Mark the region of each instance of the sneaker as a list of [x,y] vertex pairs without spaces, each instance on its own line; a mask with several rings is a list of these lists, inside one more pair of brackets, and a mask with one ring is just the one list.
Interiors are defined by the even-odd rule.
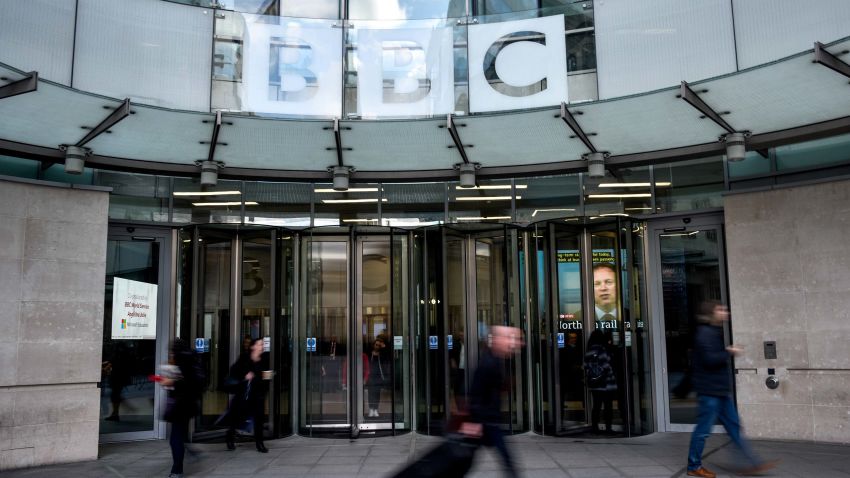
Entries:
[[715,478],[717,475],[704,467],[701,467],[695,470],[688,470],[687,473],[688,476],[693,476],[705,478]]
[[780,460],[775,460],[773,461],[768,461],[752,467],[741,470],[737,474],[747,476],[759,475],[763,473],[776,467]]

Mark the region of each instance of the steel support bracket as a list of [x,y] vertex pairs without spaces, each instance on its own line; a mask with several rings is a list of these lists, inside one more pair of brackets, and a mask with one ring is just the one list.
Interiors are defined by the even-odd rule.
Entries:
[[37,90],[38,80],[38,71],[32,71],[24,78],[12,82],[2,86],[0,86],[0,99],[3,99],[31,92]]
[[[720,114],[715,111],[702,100],[690,87],[686,81],[681,82],[679,98],[680,97],[685,101],[701,113],[706,118],[710,119],[729,133],[739,132],[727,122],[721,118]],[[767,150],[756,150],[763,158],[768,158],[769,155]]]
[[75,146],[82,147],[83,146],[101,134],[107,131],[130,114],[130,102],[129,98],[125,98],[121,105],[116,108],[99,124],[90,130],[87,135],[75,144]]
[[463,127],[467,126],[464,124],[457,124],[454,122],[452,114],[447,114],[447,120],[446,127],[450,135],[455,147],[458,151],[464,163],[470,163],[468,156],[465,150],[465,146],[462,142],[457,129],[458,126]]
[[824,45],[819,42],[814,42],[814,62],[822,65],[850,79],[850,65],[841,60],[836,56],[826,50]]
[[564,121],[573,132],[583,143],[590,153],[597,153],[598,151],[589,139],[588,135],[584,132],[568,108],[566,102],[561,102],[561,108],[559,117]]

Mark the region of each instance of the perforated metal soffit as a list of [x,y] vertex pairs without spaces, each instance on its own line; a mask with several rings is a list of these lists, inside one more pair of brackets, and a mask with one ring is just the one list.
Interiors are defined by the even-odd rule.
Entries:
[[[751,132],[750,150],[850,131],[850,88],[847,77],[814,61],[814,49],[772,63],[690,84],[692,91],[735,130]],[[597,151],[610,153],[609,167],[669,161],[723,153],[723,144],[717,139],[726,131],[681,98],[678,87],[608,100],[569,105],[568,109]],[[561,118],[559,107],[454,118],[456,129],[469,161],[481,164],[480,177],[500,177],[580,171],[586,168],[581,156],[590,151]],[[328,179],[327,167],[339,164],[332,120],[284,120],[224,114],[214,159],[227,164],[220,177],[283,180]],[[454,165],[463,161],[443,118],[418,120],[340,121],[343,164],[355,168],[353,179],[357,182],[394,179],[410,181],[456,178]],[[182,175],[197,175],[195,161],[207,158],[215,115],[132,104],[133,114],[87,144],[94,152],[87,165],[98,168]],[[37,91],[0,99],[0,153],[61,162],[60,144],[74,144],[122,101],[79,91],[40,79]],[[25,77],[25,73],[0,63],[0,86]],[[850,37],[827,45],[825,50],[837,56],[850,48]]]

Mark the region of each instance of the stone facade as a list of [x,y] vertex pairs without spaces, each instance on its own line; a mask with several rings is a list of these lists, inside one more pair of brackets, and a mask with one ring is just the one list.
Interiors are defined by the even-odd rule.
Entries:
[[108,219],[109,192],[4,180],[0,179],[0,332],[0,470],[55,463],[95,459],[98,449],[99,389],[103,318],[103,298]]
[[[730,301],[734,342],[746,347],[746,353],[736,360],[737,399],[748,433],[756,437],[850,443],[850,306],[850,181],[833,182],[730,195],[725,197],[725,213]],[[765,386],[768,368],[774,368],[781,385],[774,391]],[[764,359],[763,341],[776,341],[777,359]]]

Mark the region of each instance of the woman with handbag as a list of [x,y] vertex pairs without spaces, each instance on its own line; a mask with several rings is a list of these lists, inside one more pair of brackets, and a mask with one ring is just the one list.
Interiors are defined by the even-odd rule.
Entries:
[[272,377],[264,363],[263,356],[263,338],[253,339],[248,351],[243,353],[231,367],[227,382],[238,382],[233,388],[233,397],[226,415],[226,421],[228,428],[226,436],[227,450],[235,450],[235,433],[237,428],[249,418],[253,419],[253,431],[257,451],[263,453],[269,452],[263,442],[263,433],[265,414],[265,399],[268,387],[267,382]]
[[184,339],[176,338],[172,344],[170,361],[173,366],[170,376],[157,377],[162,386],[169,389],[168,397],[163,418],[172,424],[169,442],[172,454],[173,462],[169,478],[183,478],[183,462],[186,449],[185,444],[188,434],[188,422],[199,412],[199,401],[202,388],[202,381],[195,356]]

